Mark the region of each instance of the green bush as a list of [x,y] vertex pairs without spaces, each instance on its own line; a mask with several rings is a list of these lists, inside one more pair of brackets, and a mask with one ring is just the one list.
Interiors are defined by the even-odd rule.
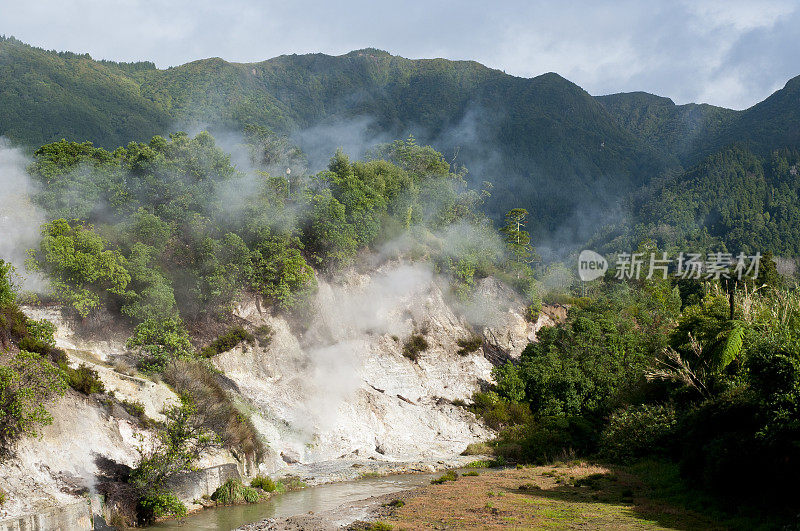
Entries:
[[438,478],[431,480],[431,484],[442,484],[449,481],[456,481],[458,478],[458,473],[452,470],[447,470],[443,475]]
[[470,443],[466,448],[461,454],[465,456],[472,455],[493,455],[494,450],[491,445],[485,442],[479,443]]
[[11,305],[16,301],[16,292],[10,278],[13,271],[13,267],[11,264],[0,259],[0,307],[3,307]]
[[[128,482],[140,500],[152,502],[170,498],[163,498],[165,485],[178,475],[194,469],[197,462],[205,453],[220,446],[219,437],[204,426],[203,415],[198,412],[197,406],[188,395],[181,395],[181,404],[173,405],[163,410],[166,421],[155,425],[155,433],[150,445],[137,447],[140,454],[137,464],[130,472]],[[151,517],[152,513],[145,512],[145,517]]]
[[507,363],[493,368],[492,374],[496,382],[494,389],[499,395],[508,401],[513,402],[523,402],[525,399],[525,382],[521,377],[518,369],[512,362]]
[[63,372],[38,354],[22,351],[0,366],[0,452],[5,453],[9,452],[16,441],[23,436],[37,436],[39,427],[52,423],[52,417],[45,406],[50,399],[64,394],[67,388],[66,377]]
[[297,477],[295,476],[286,476],[277,484],[281,486],[278,490],[282,490],[289,491],[298,490],[306,488],[306,484]]
[[200,355],[204,357],[211,357],[228,351],[245,342],[252,344],[255,340],[255,336],[241,326],[237,326],[230,329],[216,339],[210,344],[201,350]]
[[52,347],[56,345],[54,336],[56,331],[56,326],[51,322],[45,319],[39,320],[28,319],[27,324],[27,329],[28,337],[38,342],[40,342]]
[[256,327],[253,334],[258,341],[262,347],[266,347],[271,342],[274,332],[273,328],[269,325],[263,325]]
[[480,392],[473,395],[473,405],[471,409],[474,413],[484,420],[487,425],[493,429],[498,430],[511,426],[519,425],[527,423],[531,417],[530,409],[528,405],[524,403],[504,401],[495,391],[489,391],[487,392]]
[[169,363],[178,359],[191,357],[194,351],[192,344],[180,318],[176,317],[168,319],[148,319],[137,325],[132,336],[128,340],[127,344],[128,348],[140,348],[144,356],[139,361],[139,367],[142,371],[150,373],[161,372],[166,368]]
[[258,488],[267,492],[274,492],[278,486],[276,482],[267,476],[260,476],[260,475],[253,478],[250,483],[250,487]]
[[422,334],[413,334],[405,343],[403,349],[403,355],[413,361],[417,361],[420,357],[420,353],[426,351],[429,347],[428,343]]
[[211,498],[219,504],[228,505],[257,502],[260,498],[259,494],[254,488],[243,485],[241,481],[237,479],[229,479],[212,494]]
[[167,516],[171,516],[179,518],[186,516],[187,512],[186,506],[178,499],[176,495],[170,492],[160,492],[150,494],[140,499],[138,505],[138,514],[140,523],[149,524],[159,518]]
[[483,343],[483,339],[479,336],[471,336],[473,337],[458,340],[457,343],[460,348],[457,352],[460,355],[466,355],[476,351],[482,347]]
[[121,405],[126,412],[130,415],[138,419],[138,420],[146,425],[148,420],[145,414],[145,407],[141,402],[137,401],[130,401],[126,399],[120,402]]
[[83,363],[76,369],[70,368],[64,363],[61,367],[67,376],[67,381],[72,388],[84,394],[88,395],[105,392],[105,387],[103,383],[100,379],[97,371]]
[[676,433],[677,420],[674,408],[666,405],[644,405],[625,408],[614,412],[601,436],[601,451],[603,455],[613,460],[623,462],[649,455],[660,455],[665,453],[670,446]]
[[[595,451],[597,446],[598,429],[596,425],[580,417],[544,417],[532,421],[516,430],[509,430],[502,433],[500,439],[515,448],[519,448],[519,458],[527,462],[544,463],[577,455],[586,455]],[[503,445],[498,445],[498,452],[502,454]],[[514,455],[509,457],[518,457]]]

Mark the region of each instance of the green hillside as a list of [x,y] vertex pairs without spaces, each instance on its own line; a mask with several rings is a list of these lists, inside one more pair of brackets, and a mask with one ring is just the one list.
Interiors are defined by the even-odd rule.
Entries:
[[698,148],[704,144],[709,135],[724,129],[736,119],[738,113],[732,110],[705,104],[696,104],[676,105],[671,99],[642,92],[632,92],[596,97],[617,120],[620,125],[667,156],[673,156],[685,163],[695,157]]
[[[338,57],[319,54],[281,56],[258,63],[242,64],[211,58],[161,70],[149,62],[125,63],[92,60],[91,56],[43,50],[6,37],[0,39],[0,134],[31,148],[60,139],[91,142],[107,149],[175,131],[241,132],[250,124],[293,137],[309,154],[313,171],[327,164],[327,156],[341,145],[357,157],[374,144],[411,135],[441,151],[449,162],[469,169],[468,180],[477,186],[484,180],[496,185],[485,207],[496,221],[510,208],[523,207],[534,213],[531,229],[537,239],[557,233],[556,240],[580,242],[627,208],[626,196],[651,197],[665,180],[705,193],[702,185],[694,186],[697,173],[681,174],[717,152],[737,143],[759,157],[770,157],[771,150],[800,147],[800,77],[789,81],[784,88],[748,110],[736,111],[703,104],[675,105],[670,99],[639,92],[594,97],[578,86],[553,72],[528,79],[511,76],[475,62],[438,59],[411,60],[374,49],[357,50]],[[639,223],[650,223],[637,214]]]
[[[647,181],[672,163],[670,159],[618,125],[606,109],[580,87],[553,73],[530,79],[513,77],[474,62],[442,60],[410,60],[369,48],[336,57],[319,54],[283,56],[259,63],[237,65],[214,57],[159,71],[151,63],[123,64],[93,61],[89,56],[44,51],[9,38],[0,42],[1,115],[0,134],[33,146],[55,140],[89,141],[108,148],[178,129],[206,128],[240,131],[248,124],[259,125],[287,135],[318,124],[332,124],[360,117],[369,119],[364,138],[397,138],[412,134],[470,168],[474,183],[489,179],[498,185],[489,207],[495,216],[520,203],[538,214],[542,229],[551,229],[564,222],[583,202],[612,197]],[[322,148],[327,154],[338,146],[325,144]]]

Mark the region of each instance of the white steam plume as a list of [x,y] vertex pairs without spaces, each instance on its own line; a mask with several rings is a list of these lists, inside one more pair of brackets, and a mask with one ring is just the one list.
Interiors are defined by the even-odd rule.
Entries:
[[45,219],[43,212],[31,200],[35,188],[25,169],[30,162],[20,149],[13,147],[6,137],[0,137],[0,189],[3,197],[0,203],[0,258],[11,263],[14,267],[22,288],[27,291],[42,291],[47,283],[41,275],[25,273],[25,260],[27,256],[27,250],[37,246],[40,238],[40,228]]

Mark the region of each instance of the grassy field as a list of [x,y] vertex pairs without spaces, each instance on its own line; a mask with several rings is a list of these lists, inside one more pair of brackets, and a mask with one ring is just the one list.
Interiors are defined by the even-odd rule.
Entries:
[[[476,469],[477,475],[462,475],[455,480],[446,481],[403,494],[372,529],[648,529],[725,529],[718,519],[674,504],[662,494],[662,487],[642,480],[640,473],[634,474],[630,469],[610,468],[584,463],[572,463],[548,466],[502,469]],[[651,470],[642,472],[663,474],[663,471]]]

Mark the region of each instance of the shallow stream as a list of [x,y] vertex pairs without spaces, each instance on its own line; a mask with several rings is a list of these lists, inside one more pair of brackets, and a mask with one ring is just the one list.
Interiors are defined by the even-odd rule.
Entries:
[[[342,505],[371,497],[410,489],[429,484],[432,478],[440,476],[442,472],[434,473],[408,474],[371,478],[314,486],[273,496],[267,501],[254,504],[206,509],[191,515],[180,521],[176,520],[165,521],[144,529],[155,530],[215,530],[228,531],[242,525],[270,518],[283,518],[312,512],[316,513],[337,508]],[[348,515],[349,521],[341,523],[346,524],[367,515]]]

